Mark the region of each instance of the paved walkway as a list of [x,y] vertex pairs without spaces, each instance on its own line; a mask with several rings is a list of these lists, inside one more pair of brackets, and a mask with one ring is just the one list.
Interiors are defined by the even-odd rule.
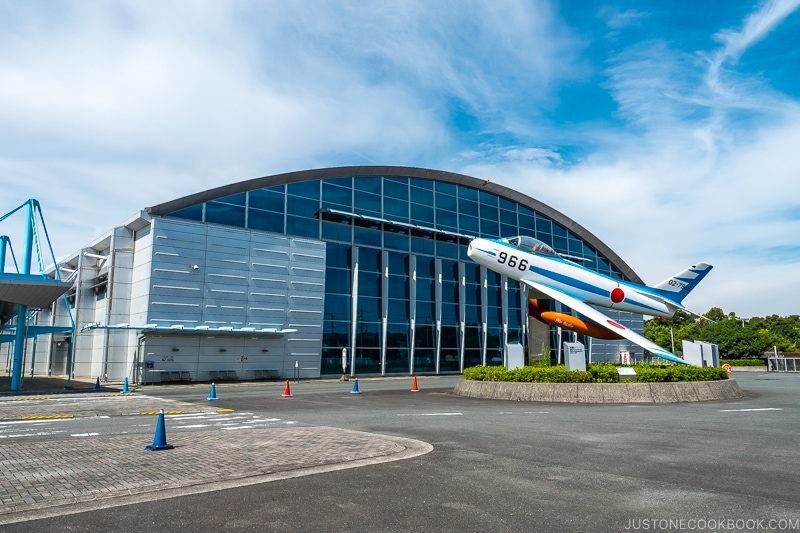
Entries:
[[[16,441],[0,441],[0,524],[16,522],[47,516],[53,516],[264,482],[322,472],[410,458],[431,451],[433,447],[421,441],[325,427],[284,427],[238,430],[235,437],[219,430],[171,433],[167,440],[175,449],[155,452],[145,451],[141,434]],[[118,416],[160,409],[192,413],[216,411],[215,406],[191,404],[145,396],[104,396],[100,393],[60,396],[56,399],[26,399],[34,396],[0,397],[0,419],[17,423],[25,413],[48,413],[79,416]]]

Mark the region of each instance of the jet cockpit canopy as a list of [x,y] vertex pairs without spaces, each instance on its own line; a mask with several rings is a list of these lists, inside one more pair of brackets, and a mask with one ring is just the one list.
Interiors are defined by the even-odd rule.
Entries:
[[552,256],[556,256],[558,255],[553,248],[541,241],[532,237],[526,236],[518,236],[516,237],[501,239],[511,245],[535,254],[539,254]]

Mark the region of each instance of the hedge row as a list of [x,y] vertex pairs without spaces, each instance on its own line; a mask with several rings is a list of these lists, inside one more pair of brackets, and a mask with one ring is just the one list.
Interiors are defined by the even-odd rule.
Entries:
[[755,358],[749,359],[721,359],[720,362],[721,365],[728,364],[734,367],[737,366],[765,366],[766,360]]
[[[529,366],[512,370],[507,370],[501,366],[478,366],[464,369],[464,378],[468,380],[483,381],[531,382],[546,383],[614,383],[619,382],[618,366],[608,363],[589,364],[586,371],[569,371],[562,365],[548,367],[540,366]],[[728,374],[724,369],[708,367],[704,368],[684,365],[664,365],[638,364],[633,367],[636,372],[638,381],[645,382],[709,381],[714,380],[728,379]]]

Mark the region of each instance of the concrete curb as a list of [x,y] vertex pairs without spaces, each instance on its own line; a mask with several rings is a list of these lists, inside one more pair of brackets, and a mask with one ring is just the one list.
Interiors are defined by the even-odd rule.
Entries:
[[675,403],[720,400],[730,400],[744,397],[744,393],[734,379],[717,381],[691,382],[639,383],[532,383],[476,381],[464,380],[458,383],[453,391],[456,395],[476,398],[506,400],[570,403]]

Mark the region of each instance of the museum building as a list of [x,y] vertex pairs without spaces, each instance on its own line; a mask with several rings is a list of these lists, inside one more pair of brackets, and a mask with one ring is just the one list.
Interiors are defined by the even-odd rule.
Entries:
[[[535,199],[485,179],[429,169],[383,166],[359,166],[308,170],[259,178],[223,186],[147,208],[71,255],[58,268],[73,273],[74,284],[65,297],[38,314],[38,323],[67,324],[70,310],[76,324],[75,335],[54,335],[33,345],[35,373],[63,375],[71,365],[75,376],[119,380],[128,377],[138,382],[313,377],[329,374],[382,375],[457,373],[472,365],[505,363],[511,346],[519,346],[530,360],[541,356],[543,346],[554,354],[562,339],[557,329],[527,319],[527,291],[517,283],[472,262],[466,255],[469,239],[532,235],[588,269],[625,280],[642,282],[617,254],[577,222]],[[626,341],[590,341],[581,337],[595,360],[618,360],[620,352],[638,350]],[[641,332],[642,316],[611,311],[614,318]]]

